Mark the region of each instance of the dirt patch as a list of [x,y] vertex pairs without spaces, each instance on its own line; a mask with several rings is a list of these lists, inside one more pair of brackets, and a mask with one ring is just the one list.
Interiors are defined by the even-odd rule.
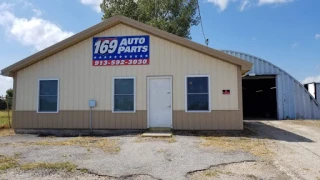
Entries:
[[50,137],[45,140],[43,140],[36,142],[30,142],[6,143],[0,144],[3,145],[24,146],[78,146],[87,148],[88,151],[90,151],[90,148],[98,148],[110,153],[116,153],[120,151],[120,147],[118,144],[117,140],[113,139],[102,138],[96,137],[80,137],[72,138],[67,140],[59,141],[52,141],[49,139],[54,139]]
[[266,140],[262,139],[256,139],[245,137],[202,137],[202,140],[201,145],[206,147],[210,147],[219,148],[220,150],[231,151],[242,151],[251,153],[253,155],[260,157],[268,157],[272,155],[272,151],[268,149]]
[[136,140],[135,142],[147,142],[160,141],[170,143],[175,143],[176,141],[177,140],[173,137],[145,137],[139,136]]
[[268,163],[258,161],[260,162],[246,162],[234,163],[216,166],[209,168],[205,170],[202,170],[190,173],[187,175],[189,179],[194,180],[202,180],[221,179],[226,180],[224,179],[236,180],[241,179],[246,180],[250,180],[255,179],[253,180],[264,179],[290,179],[290,177],[285,174],[286,173],[280,171],[272,165]]
[[15,133],[13,129],[4,129],[0,128],[0,137],[9,136],[15,135]]

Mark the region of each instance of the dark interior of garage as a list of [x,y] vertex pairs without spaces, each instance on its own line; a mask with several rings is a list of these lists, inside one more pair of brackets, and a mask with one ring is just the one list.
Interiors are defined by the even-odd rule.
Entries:
[[277,114],[276,91],[276,86],[275,77],[271,76],[259,76],[249,77],[243,77],[242,83],[243,89],[243,115],[245,120],[255,119],[259,120],[260,119],[277,119]]

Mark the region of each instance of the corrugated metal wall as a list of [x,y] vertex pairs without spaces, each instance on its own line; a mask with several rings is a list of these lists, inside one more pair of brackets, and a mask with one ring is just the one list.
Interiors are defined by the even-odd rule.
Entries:
[[315,92],[318,103],[320,104],[320,83],[315,83],[316,92]]
[[[224,52],[231,55],[235,56],[253,63],[253,67],[249,73],[253,73],[257,75],[276,75],[277,94],[278,118],[281,119],[320,119],[320,105],[311,95],[304,87],[302,84],[286,72],[280,68],[265,60],[258,58],[254,56],[239,52],[226,50],[221,50]],[[320,91],[320,85],[319,85],[318,91]]]

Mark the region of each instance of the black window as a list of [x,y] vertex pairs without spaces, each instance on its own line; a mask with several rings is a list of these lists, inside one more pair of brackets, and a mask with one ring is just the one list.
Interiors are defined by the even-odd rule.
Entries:
[[207,77],[187,77],[187,111],[209,111],[209,78]]
[[39,97],[38,112],[57,112],[58,110],[58,80],[40,80],[39,83]]
[[115,78],[114,81],[114,99],[113,110],[116,112],[132,112],[135,110],[134,105],[134,78]]

